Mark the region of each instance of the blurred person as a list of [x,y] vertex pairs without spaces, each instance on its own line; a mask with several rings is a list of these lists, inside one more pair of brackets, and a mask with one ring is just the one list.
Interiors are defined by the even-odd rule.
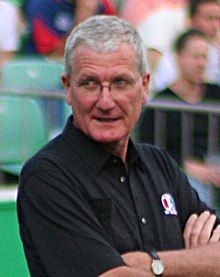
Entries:
[[[218,77],[220,65],[220,2],[217,0],[189,0],[187,8],[188,16],[188,25],[185,26],[185,30],[188,27],[200,30],[205,34],[209,42],[208,64],[206,68],[206,73],[205,75],[206,81],[216,83],[218,82]],[[161,51],[161,58],[155,71],[153,75],[152,85],[152,89],[154,92],[162,89],[171,84],[178,76],[178,68],[176,64],[175,57],[172,47],[168,47],[166,51]],[[163,33],[166,34],[166,32],[163,27]],[[156,35],[159,35],[158,31]],[[184,24],[182,27],[184,28]]]
[[170,43],[178,31],[182,30],[183,23],[185,25],[185,12],[184,8],[187,1],[188,0],[128,0],[124,2],[120,16],[124,19],[128,21],[138,28],[140,34],[147,47],[148,51],[148,57],[150,68],[151,73],[154,72],[158,62],[160,59],[164,50]]
[[147,48],[147,50],[151,73],[153,74],[160,60],[164,54],[171,46],[177,34],[181,33],[183,29],[187,24],[186,12],[185,8],[187,1],[172,1],[171,3],[168,1],[164,1],[168,4],[163,4],[161,8],[154,9],[137,27],[140,34]]
[[116,14],[116,8],[112,0],[101,0],[103,1],[93,0],[90,1],[84,0],[30,0],[25,11],[27,19],[29,23],[29,28],[30,38],[26,46],[26,52],[30,54],[38,54],[60,59],[63,55],[65,41],[69,32],[73,26],[84,20],[88,17],[97,13]]
[[206,36],[209,42],[209,61],[207,69],[206,76],[207,80],[211,82],[217,82],[217,78],[220,70],[220,1],[209,1],[205,2],[200,0],[201,5],[198,0],[193,0],[188,10],[189,14],[190,21],[191,27],[202,31]]
[[118,17],[104,16],[95,16],[78,25],[71,33],[65,47],[65,72],[62,76],[67,101],[73,111],[62,134],[55,138],[26,163],[21,173],[17,204],[21,235],[30,271],[32,276],[162,276],[217,276],[220,271],[220,237],[219,218],[214,215],[212,210],[201,201],[195,191],[191,188],[185,175],[163,151],[149,145],[134,144],[130,138],[130,134],[136,123],[147,100],[149,75],[146,71],[146,58],[143,44],[135,28]]
[[19,39],[18,22],[19,18],[18,15],[18,11],[15,6],[7,1],[0,0],[0,9],[1,13],[0,18],[0,27],[1,25],[0,32],[0,71],[4,64],[12,58],[13,58],[19,48]]
[[[177,64],[180,72],[178,77],[170,86],[159,92],[155,96],[156,99],[160,98],[162,99],[177,100],[191,105],[199,103],[219,103],[220,108],[220,88],[218,85],[206,83],[204,78],[208,60],[208,54],[209,44],[207,38],[202,32],[192,29],[180,34],[176,41],[174,46]],[[192,118],[193,122],[192,156],[183,161],[181,155],[181,116],[180,112],[166,112],[167,119],[166,128],[166,148],[169,153],[179,164],[183,166],[188,175],[195,179],[200,181],[200,185],[195,181],[198,185],[196,187],[202,200],[206,201],[210,206],[212,203],[211,189],[207,188],[211,184],[220,187],[220,167],[216,165],[211,165],[205,161],[208,153],[208,115],[198,114],[194,114]],[[150,111],[146,111],[145,118],[147,133],[146,131],[142,140],[153,143],[154,134],[153,129],[154,123],[154,114]],[[219,118],[218,124],[220,124]]]
[[124,0],[122,6],[120,14],[120,17],[129,22],[136,27],[137,27],[145,21],[155,12],[165,9],[172,9],[181,6],[185,3],[186,0],[135,0]]
[[12,3],[16,8],[18,12],[18,28],[20,37],[19,38],[19,48],[17,53],[18,55],[23,54],[23,48],[26,42],[28,37],[27,26],[28,25],[26,19],[24,12],[25,8],[27,5],[29,1],[30,0],[8,0],[8,2]]

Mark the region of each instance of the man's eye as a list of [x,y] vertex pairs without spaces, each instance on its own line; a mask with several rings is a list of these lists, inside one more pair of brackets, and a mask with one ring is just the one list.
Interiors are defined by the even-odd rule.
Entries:
[[124,90],[129,88],[132,84],[132,82],[126,79],[118,79],[113,81],[113,86],[117,89],[124,89]]
[[129,84],[128,80],[122,79],[117,79],[119,80],[114,80],[113,83],[118,86],[123,86]]
[[92,87],[97,86],[98,83],[96,81],[92,80],[86,80],[79,82],[79,84],[80,87],[86,87],[84,88],[88,87]]

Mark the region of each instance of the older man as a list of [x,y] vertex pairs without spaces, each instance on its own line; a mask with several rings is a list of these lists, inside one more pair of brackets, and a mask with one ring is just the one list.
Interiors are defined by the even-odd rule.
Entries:
[[204,203],[200,201],[196,193],[190,186],[185,175],[164,152],[148,145],[135,145],[130,138],[130,134],[140,115],[142,107],[147,101],[149,76],[145,69],[145,51],[141,40],[136,30],[126,22],[116,17],[98,16],[89,19],[72,31],[67,42],[65,52],[65,73],[62,77],[66,92],[67,102],[72,106],[74,113],[69,119],[63,132],[26,163],[21,174],[18,196],[18,211],[21,235],[30,271],[33,276],[160,276],[189,276],[194,274],[206,276],[217,276],[220,271],[220,228],[216,226],[220,221]]

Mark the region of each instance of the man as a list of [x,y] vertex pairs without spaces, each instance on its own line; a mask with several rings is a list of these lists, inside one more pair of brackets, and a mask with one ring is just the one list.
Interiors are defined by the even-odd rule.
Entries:
[[[174,44],[174,49],[176,61],[179,69],[179,76],[170,86],[156,94],[155,98],[161,98],[165,100],[177,100],[191,105],[199,103],[220,103],[220,88],[218,85],[206,83],[204,78],[208,60],[208,50],[209,46],[206,36],[200,31],[192,29],[180,34]],[[168,152],[178,163],[184,167],[189,176],[193,177],[193,185],[196,181],[196,188],[199,193],[201,199],[209,205],[212,205],[212,192],[210,184],[220,187],[220,168],[215,164],[210,164],[206,161],[208,154],[208,115],[200,114],[194,114],[191,119],[193,123],[192,127],[193,131],[191,142],[192,151],[183,161],[181,150],[181,137],[182,133],[181,122],[181,113],[176,111],[170,111],[166,113],[166,139],[164,139],[165,147]],[[147,132],[142,131],[140,141],[144,141],[150,143],[154,143],[154,114],[151,110],[147,110],[143,113],[141,122],[146,125],[139,128],[147,130]],[[216,203],[216,209],[220,205]],[[197,180],[200,180],[201,185]]]
[[[131,132],[140,115],[142,107],[147,101],[149,76],[146,72],[145,50],[137,31],[126,22],[116,17],[97,16],[89,19],[72,31],[65,47],[65,73],[62,77],[66,92],[67,101],[72,107],[74,114],[69,119],[64,132],[33,157],[22,170],[18,195],[18,211],[21,235],[30,271],[33,276],[153,276],[157,274],[186,276],[202,273],[206,276],[216,276],[220,271],[220,245],[219,241],[220,229],[217,225],[220,221],[205,204],[200,201],[194,190],[189,186],[186,176],[164,152],[147,145],[134,145],[129,138]],[[162,261],[158,260],[157,250]]]
[[188,10],[191,23],[191,26],[203,32],[206,36],[208,40],[209,44],[209,48],[208,65],[206,73],[206,79],[211,82],[218,82],[218,77],[220,65],[220,1],[208,0],[204,1],[193,0]]
[[[177,78],[178,70],[173,53],[172,45],[177,36],[187,28],[193,28],[202,31],[206,36],[209,42],[209,50],[208,65],[206,71],[206,79],[211,82],[217,82],[220,65],[220,2],[217,0],[189,0],[185,10],[183,7],[173,11],[165,10],[152,16],[150,21],[144,23],[139,27],[139,31],[146,45],[149,49],[149,58],[154,62],[151,62],[151,72],[154,70],[152,86],[152,92],[158,91],[163,89],[170,84]],[[171,25],[171,29],[167,27]]]

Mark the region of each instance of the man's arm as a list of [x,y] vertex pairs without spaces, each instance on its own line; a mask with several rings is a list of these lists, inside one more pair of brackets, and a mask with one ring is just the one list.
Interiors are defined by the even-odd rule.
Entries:
[[164,276],[183,276],[181,277],[188,276],[204,276],[208,277],[208,276],[212,277],[220,275],[220,241],[215,243],[195,248],[179,251],[175,251],[163,252],[159,253],[159,255],[163,261],[165,268],[165,272]]
[[148,268],[146,267],[145,269],[141,270],[137,268],[132,268],[127,266],[123,266],[123,267],[114,268],[100,275],[100,277],[120,277],[124,276],[129,277],[151,277],[155,276],[152,272],[151,274],[150,268]]
[[[194,276],[208,276],[212,277],[216,276],[220,276],[220,242],[216,242],[204,246],[183,250],[179,250],[159,252],[157,253],[163,262],[165,270],[163,276],[179,276],[183,277]],[[122,256],[126,264],[133,268],[137,269],[144,270],[144,266],[147,273],[149,271],[151,261],[148,254],[143,252],[132,252],[126,254]]]
[[[220,268],[220,241],[219,243],[220,235],[220,227],[219,225],[213,230],[216,218],[216,216],[207,211],[206,211],[199,216],[195,214],[191,215],[186,224],[184,235],[185,244],[187,249],[185,250],[166,251],[158,253],[163,262],[165,269],[164,276],[219,276]],[[122,257],[126,264],[133,268],[149,271],[151,260],[148,254],[143,252],[133,252],[122,255]]]

